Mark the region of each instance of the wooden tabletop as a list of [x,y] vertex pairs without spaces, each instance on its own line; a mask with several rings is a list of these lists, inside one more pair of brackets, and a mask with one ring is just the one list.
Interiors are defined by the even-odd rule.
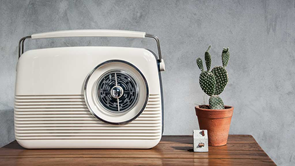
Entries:
[[209,147],[209,153],[193,153],[192,136],[164,136],[159,144],[152,149],[146,150],[119,150],[111,149],[113,150],[101,149],[69,149],[59,150],[55,149],[47,150],[27,150],[20,147],[16,141],[15,141],[0,149],[0,165],[63,165],[114,165],[118,166],[125,165],[226,165],[275,165],[274,163],[261,148],[252,136],[248,135],[230,135],[226,146],[216,147]]

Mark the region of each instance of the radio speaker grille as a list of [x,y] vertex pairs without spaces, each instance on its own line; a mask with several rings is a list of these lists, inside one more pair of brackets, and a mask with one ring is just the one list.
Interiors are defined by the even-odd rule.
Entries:
[[46,96],[34,95],[17,95],[15,98],[15,135],[18,140],[153,140],[161,138],[161,122],[162,124],[161,115],[161,103],[159,94],[150,94],[146,107],[140,116],[128,124],[120,125],[114,125],[103,122],[91,114],[85,103],[83,95],[60,95],[56,96],[50,95]]

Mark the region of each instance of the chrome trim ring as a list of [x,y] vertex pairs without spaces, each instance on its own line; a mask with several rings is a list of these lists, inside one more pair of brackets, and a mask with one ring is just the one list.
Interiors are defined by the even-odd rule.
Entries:
[[[108,60],[110,61],[106,61],[96,66],[86,77],[83,84],[83,92],[85,100],[85,102],[90,112],[97,118],[102,121],[106,123],[119,125],[120,124],[125,124],[130,122],[137,118],[144,110],[146,106],[148,101],[149,91],[148,84],[146,79],[142,73],[137,67],[130,63],[122,60]],[[124,121],[120,122],[114,122],[108,121],[102,118],[93,111],[89,103],[87,95],[87,85],[89,80],[92,75],[98,68],[107,63],[111,63],[109,62],[119,62],[124,63],[132,67],[141,75],[143,82],[145,85],[146,94],[144,103],[141,109],[134,117]],[[100,112],[102,111],[100,110],[99,110]]]

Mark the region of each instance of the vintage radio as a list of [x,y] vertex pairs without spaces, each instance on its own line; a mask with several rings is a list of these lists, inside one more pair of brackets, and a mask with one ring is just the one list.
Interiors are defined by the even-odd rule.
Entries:
[[[139,148],[144,149],[151,148],[157,145],[161,139],[163,128],[163,102],[160,71],[164,71],[164,62],[161,56],[160,45],[158,37],[142,32],[111,30],[74,30],[70,31],[60,31],[36,34],[22,38],[19,44],[19,60],[17,66],[15,101],[15,138],[21,146],[31,149],[42,148]],[[55,38],[61,37],[120,37],[143,38],[153,38],[157,41],[158,59],[152,51],[142,48],[89,46],[79,47],[62,47],[31,50],[24,52],[24,43],[26,39]]]

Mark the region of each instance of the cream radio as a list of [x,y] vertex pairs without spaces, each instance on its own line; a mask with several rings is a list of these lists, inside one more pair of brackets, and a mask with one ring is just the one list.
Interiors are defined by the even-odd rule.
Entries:
[[[136,148],[147,149],[156,146],[161,139],[163,128],[163,103],[160,71],[164,71],[165,66],[161,54],[159,41],[157,37],[143,32],[112,30],[73,30],[71,31],[60,31],[36,34],[22,38],[19,44],[19,60],[17,66],[15,101],[15,137],[19,144],[25,148],[33,149],[40,148]],[[31,50],[24,52],[24,43],[26,39],[57,38],[61,37],[119,37],[142,38],[154,38],[157,43],[159,59],[151,51],[141,48],[119,47],[100,47],[96,46],[88,47],[62,47]]]

